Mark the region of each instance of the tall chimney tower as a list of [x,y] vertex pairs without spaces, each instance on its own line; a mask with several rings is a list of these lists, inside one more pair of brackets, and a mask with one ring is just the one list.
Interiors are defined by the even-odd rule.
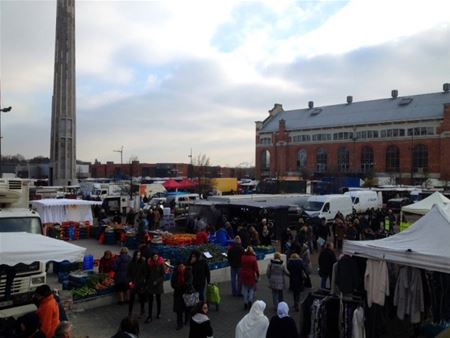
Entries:
[[52,102],[51,147],[50,153],[51,161],[50,176],[52,185],[72,185],[77,184],[76,173],[76,110],[75,65],[75,0],[57,0],[56,30],[55,47],[54,76],[54,80]]

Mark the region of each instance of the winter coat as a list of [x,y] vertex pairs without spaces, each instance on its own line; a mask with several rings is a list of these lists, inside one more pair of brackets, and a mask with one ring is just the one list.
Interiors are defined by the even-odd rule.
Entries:
[[238,323],[235,330],[235,338],[264,338],[266,335],[269,322],[268,318],[264,314],[264,310],[266,306],[265,302],[258,300],[253,303],[253,304],[248,314],[245,315]]
[[290,260],[289,258],[287,265],[287,269],[289,272],[289,276],[290,284],[289,289],[293,291],[303,291],[304,285],[304,274],[306,274],[306,272],[304,268],[302,260],[297,258],[291,258]]
[[270,321],[266,336],[266,338],[298,338],[298,333],[297,329],[296,324],[293,318],[289,317],[289,316],[281,318],[277,315],[274,315]]
[[420,323],[421,312],[424,312],[424,300],[422,280],[420,270],[408,267],[404,267],[400,269],[395,290],[394,299],[394,305],[397,306],[397,315],[399,319],[404,320],[405,315],[409,315],[411,323]]
[[99,273],[108,273],[114,271],[114,266],[115,262],[114,258],[107,259],[103,257],[100,259],[99,266]]
[[286,267],[281,260],[274,259],[270,261],[270,262],[267,269],[267,276],[269,279],[269,287],[274,290],[283,290],[285,287],[285,282],[284,275],[289,275],[289,273],[286,268]]
[[171,279],[171,285],[174,290],[173,296],[174,300],[173,301],[173,311],[177,313],[178,312],[185,312],[186,308],[182,295],[192,288],[192,275],[191,268],[187,266],[185,272],[185,281],[183,285],[179,284],[178,279],[178,271],[174,269]]
[[235,243],[233,246],[228,249],[227,255],[228,261],[231,267],[234,268],[240,268],[241,266],[241,260],[243,253],[244,255],[244,250],[241,244]]
[[52,294],[40,300],[39,306],[37,310],[37,314],[40,320],[41,324],[41,330],[45,335],[46,338],[53,338],[56,329],[60,322],[59,313],[59,307],[57,302],[53,294]]
[[312,273],[312,266],[311,262],[310,253],[308,246],[305,244],[304,244],[301,250],[300,257],[302,259],[304,268],[308,275]]
[[205,314],[199,313],[197,313],[191,318],[190,323],[189,338],[205,338],[212,337],[213,335],[213,331],[210,322],[209,318]]
[[322,277],[331,277],[332,275],[333,264],[336,262],[336,258],[335,254],[331,249],[327,248],[326,248],[321,251],[321,252],[319,256],[319,275]]
[[384,306],[385,302],[385,297],[389,295],[389,281],[388,270],[387,266],[386,261],[377,261],[369,259],[366,264],[366,268],[364,278],[364,285],[367,292],[367,302],[369,309],[373,303]]
[[338,262],[337,267],[337,271],[335,280],[339,290],[345,294],[352,293],[355,289],[359,289],[360,285],[360,282],[358,278],[358,267],[356,263],[350,256],[344,255]]
[[200,256],[197,261],[193,264],[191,264],[193,279],[193,285],[195,289],[195,290],[199,291],[204,288],[206,283],[210,284],[210,271],[207,262]]
[[241,261],[242,265],[240,274],[242,286],[243,285],[251,287],[255,286],[258,278],[259,278],[259,270],[257,262],[256,256],[251,254],[244,254],[241,259]]
[[123,284],[128,283],[128,279],[127,275],[128,271],[128,265],[131,261],[131,257],[127,254],[121,254],[116,258],[115,263],[114,270],[116,273],[115,278],[116,284]]
[[163,294],[163,288],[164,278],[165,274],[164,265],[159,262],[155,264],[154,262],[150,260],[147,270],[148,271],[146,281],[146,291],[150,294],[159,294],[157,295]]
[[143,293],[145,290],[147,271],[147,265],[145,261],[146,260],[141,259],[137,261],[131,261],[128,266],[127,276],[128,278],[128,282],[131,282],[135,284],[135,288],[139,293]]

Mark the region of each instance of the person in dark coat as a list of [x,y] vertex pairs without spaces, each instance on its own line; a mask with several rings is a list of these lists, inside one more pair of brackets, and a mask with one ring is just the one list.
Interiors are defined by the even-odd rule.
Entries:
[[16,338],[45,338],[45,334],[40,330],[40,319],[36,312],[31,312],[24,315],[17,319],[16,326]]
[[249,247],[250,241],[250,234],[247,228],[247,227],[241,225],[241,226],[238,227],[237,232],[238,235],[241,239],[242,245],[244,249],[246,249],[248,245]]
[[200,301],[205,301],[205,293],[206,285],[210,283],[210,271],[207,262],[203,258],[201,252],[197,250],[193,250],[190,255],[188,262],[188,265],[190,265],[192,270],[193,280],[193,286],[195,290],[199,293],[199,297]]
[[239,236],[234,237],[234,244],[228,249],[227,253],[227,257],[230,267],[232,296],[238,297],[242,295],[242,287],[240,277],[241,265],[242,267],[241,260],[243,253],[244,255],[244,250],[241,244],[241,240]]
[[287,269],[289,272],[289,282],[290,280],[289,288],[293,293],[295,311],[299,312],[299,305],[300,295],[304,288],[304,277],[307,274],[304,267],[303,262],[300,257],[297,253],[293,253],[290,257],[287,264]]
[[133,259],[128,266],[127,274],[129,285],[130,298],[129,303],[129,316],[131,316],[133,309],[135,297],[137,295],[139,299],[140,305],[140,315],[143,316],[145,312],[144,308],[145,304],[145,290],[146,284],[145,282],[147,274],[147,265],[145,260],[140,251],[136,250],[133,255]]
[[298,338],[298,333],[297,329],[296,324],[293,318],[289,317],[289,308],[286,302],[279,302],[277,310],[277,315],[273,316],[270,321],[269,326],[267,330],[266,338]]
[[213,330],[209,319],[207,315],[208,311],[208,307],[207,303],[201,302],[196,306],[196,309],[190,321],[190,325],[189,338],[207,338],[213,336]]
[[138,321],[129,317],[125,317],[121,322],[118,332],[113,336],[110,338],[133,338],[138,337],[140,332],[139,323]]
[[120,251],[120,255],[116,258],[114,266],[115,278],[115,286],[118,293],[119,304],[125,304],[128,300],[128,276],[127,278],[128,265],[132,258],[128,254],[128,250],[126,247],[122,247]]
[[332,275],[333,265],[336,261],[336,257],[334,252],[332,243],[326,243],[324,247],[319,256],[319,274],[321,278],[321,288],[326,289],[327,279],[330,279],[330,286],[331,284],[331,279]]
[[192,288],[192,272],[190,266],[186,266],[183,264],[179,264],[175,269],[172,275],[171,280],[171,285],[174,290],[173,295],[173,310],[177,316],[177,325],[176,330],[180,330],[183,326],[183,312],[185,315],[184,324],[187,324],[189,319],[189,308],[185,304],[183,298],[183,294]]
[[165,273],[164,266],[164,260],[156,253],[154,253],[151,259],[148,260],[148,272],[146,280],[146,290],[149,297],[149,301],[148,308],[149,310],[147,319],[145,320],[146,324],[152,320],[153,298],[156,297],[156,301],[157,309],[156,318],[159,319],[161,311],[161,294],[163,294],[163,285]]

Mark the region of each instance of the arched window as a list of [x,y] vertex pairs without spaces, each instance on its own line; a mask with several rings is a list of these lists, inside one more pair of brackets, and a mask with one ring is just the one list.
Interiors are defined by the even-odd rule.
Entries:
[[346,147],[342,147],[338,149],[338,168],[340,172],[348,172],[349,168],[349,152],[347,148]]
[[361,168],[362,172],[367,172],[374,168],[374,156],[373,149],[370,147],[366,146],[362,148],[361,157]]
[[327,169],[327,155],[326,151],[322,148],[321,148],[317,151],[316,156],[316,168],[317,172],[325,172]]
[[412,160],[413,168],[414,172],[422,172],[428,168],[428,150],[426,145],[416,145],[413,149],[413,155],[412,153],[413,162]]
[[262,152],[261,159],[261,168],[264,170],[269,170],[270,168],[270,152],[269,150],[265,150]]
[[305,149],[302,149],[298,152],[297,157],[297,167],[299,168],[303,168],[307,166],[307,153]]
[[389,172],[398,172],[400,168],[399,169],[400,163],[400,152],[398,147],[393,145],[392,145],[387,148],[386,153],[386,171]]

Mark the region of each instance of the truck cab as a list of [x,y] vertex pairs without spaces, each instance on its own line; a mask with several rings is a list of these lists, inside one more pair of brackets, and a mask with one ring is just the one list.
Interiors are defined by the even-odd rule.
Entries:
[[[43,230],[41,220],[39,214],[29,208],[28,189],[27,182],[20,179],[0,179],[0,232],[26,232],[36,234],[43,234]],[[34,262],[31,264],[19,264],[15,266],[0,265],[0,318],[6,315],[5,309],[31,304],[34,291],[37,287],[46,283],[46,277],[45,264],[41,262]]]

